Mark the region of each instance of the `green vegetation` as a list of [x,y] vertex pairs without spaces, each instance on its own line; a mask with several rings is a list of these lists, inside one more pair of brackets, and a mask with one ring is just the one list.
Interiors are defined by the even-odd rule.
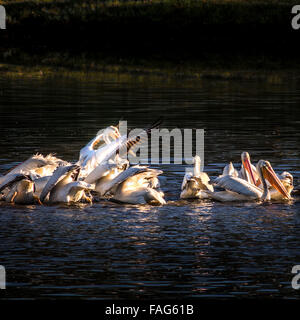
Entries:
[[[115,20],[130,19],[139,19],[154,20],[155,22],[174,23],[182,21],[186,18],[190,19],[184,23],[190,23],[195,20],[202,24],[225,24],[229,23],[240,24],[254,23],[265,24],[282,22],[286,15],[290,13],[291,6],[298,3],[294,0],[155,0],[133,1],[118,1],[110,0],[106,1],[92,0],[15,0],[2,0],[0,2],[7,7],[8,23],[13,24],[21,24],[32,20],[37,19],[46,23],[54,22],[67,23],[73,21],[80,22],[109,20],[113,23]],[[168,21],[163,20],[168,17]]]
[[71,56],[67,53],[58,53],[45,56],[34,56],[22,53],[22,60],[19,60],[17,65],[13,59],[13,63],[0,63],[0,77],[19,78],[53,78],[57,77],[74,78],[78,80],[106,81],[119,83],[138,82],[142,83],[151,81],[164,84],[183,80],[187,84],[191,84],[195,82],[211,80],[216,81],[261,81],[279,84],[288,81],[299,81],[299,72],[300,66],[291,68],[289,65],[282,66],[274,61],[268,61],[261,60],[260,68],[257,67],[257,61],[237,61],[226,66],[218,59],[211,60],[211,65],[207,65],[207,61],[188,61],[178,64],[168,61],[123,60],[118,63],[113,59],[93,59],[82,56]]

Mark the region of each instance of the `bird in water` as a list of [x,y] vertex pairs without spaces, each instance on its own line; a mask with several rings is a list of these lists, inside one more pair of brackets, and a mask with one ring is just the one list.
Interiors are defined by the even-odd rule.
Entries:
[[219,201],[244,201],[259,200],[264,201],[271,200],[271,193],[268,186],[267,180],[273,188],[282,195],[282,199],[289,200],[291,199],[290,195],[283,184],[279,179],[271,166],[270,162],[263,160],[261,160],[257,163],[256,170],[259,178],[262,183],[262,189],[245,180],[235,176],[231,175],[224,175],[220,176],[214,180],[214,184],[217,186],[225,189],[225,191],[213,192],[209,192],[212,199]]
[[27,179],[23,179],[23,180],[16,182],[10,190],[7,195],[5,201],[7,202],[25,205],[36,204],[40,204],[39,198],[35,194],[34,186],[34,182],[31,180]]
[[92,203],[92,199],[84,192],[93,190],[93,186],[83,181],[78,181],[77,179],[80,171],[80,167],[76,165],[70,165],[68,166],[61,166],[56,169],[51,177],[43,189],[40,196],[40,200],[43,204],[46,200],[46,202],[51,204],[56,203],[70,203],[82,201]]
[[[132,148],[138,145],[142,142],[145,135],[150,136],[152,129],[158,127],[160,123],[160,121],[155,122],[155,123],[134,135],[127,137],[127,135],[124,135],[114,141],[112,141],[109,145],[105,146],[102,152],[98,157],[98,165],[82,180],[90,184],[95,184],[95,191],[99,197],[103,197],[107,192],[110,186],[110,182],[120,174],[129,168],[130,164],[128,160],[121,157],[131,152],[133,155]],[[154,177],[152,183],[155,179]]]
[[110,182],[122,172],[129,168],[129,161],[125,159],[121,159],[118,154],[113,162],[109,163],[110,167],[110,169],[103,175],[98,179],[95,182],[95,192],[97,192],[99,196],[104,196],[109,188]]
[[[160,120],[131,138],[126,135],[121,136],[117,127],[111,126],[100,132],[84,147],[80,151],[79,159],[74,165],[50,154],[46,156],[39,154],[34,155],[8,172],[0,178],[0,200],[18,204],[70,203],[82,201],[92,203],[91,191],[98,196],[111,199],[121,202],[135,204],[166,204],[163,193],[159,188],[160,184],[158,176],[162,174],[162,170],[152,169],[146,166],[131,166],[128,160],[121,157],[121,150],[126,151],[122,154],[126,155],[132,151],[132,147],[140,144],[144,132],[149,136],[152,129],[160,125]],[[271,165],[268,161],[260,160],[255,167],[251,162],[249,153],[244,151],[241,155],[241,170],[237,171],[231,162],[225,167],[222,174],[212,182],[207,174],[201,171],[201,158],[197,155],[193,158],[194,166],[192,171],[186,172],[181,187],[180,199],[196,198],[201,199],[209,199],[221,201],[278,200],[289,200],[294,189],[293,176],[286,171],[277,176]],[[224,191],[218,191],[221,187]]]
[[31,178],[36,178],[51,175],[56,168],[60,165],[67,165],[68,163],[56,157],[52,153],[44,157],[42,154],[37,154],[32,156],[25,161],[8,171],[4,176],[0,177],[0,189],[1,185],[6,183],[6,179],[11,175],[16,174],[23,174],[33,177]]
[[183,199],[193,198],[202,199],[211,198],[207,192],[207,191],[214,192],[214,187],[210,183],[210,178],[206,173],[201,171],[201,159],[197,154],[193,159],[194,167],[192,172],[186,172],[181,186],[181,190],[180,198]]
[[22,204],[31,204],[40,203],[39,198],[39,194],[49,179],[55,169],[60,165],[66,165],[66,162],[50,154],[45,157],[39,153],[31,157],[8,172],[2,177],[0,179],[0,185],[1,199],[7,202]]
[[1,196],[1,200],[11,203],[21,204],[28,205],[32,204],[39,203],[39,198],[35,192],[35,185],[30,176],[27,176],[21,173],[15,173],[6,177],[5,183],[2,183],[0,187]]
[[[79,160],[77,163],[77,165],[81,166],[81,176],[85,177],[93,171],[103,160],[103,156],[108,148],[107,148],[112,142],[121,137],[118,128],[114,126],[109,126],[103,131],[100,130],[97,134],[87,145],[80,150]],[[102,143],[97,149],[96,147],[101,141]]]
[[162,191],[156,188],[160,185],[157,182],[157,176],[163,173],[161,170],[151,169],[146,166],[141,166],[137,165],[129,168],[121,173],[112,180],[108,184],[106,193],[110,193],[112,195],[112,199],[116,200],[120,202],[131,204],[140,204],[163,205],[167,203],[164,199],[164,195]]
[[246,181],[255,185],[259,182],[260,183],[256,168],[251,162],[250,156],[248,152],[242,152],[241,156],[241,160],[242,164],[241,163],[241,168],[238,172],[233,166],[232,162],[225,166],[223,170],[222,176],[230,175],[236,177],[238,177]]

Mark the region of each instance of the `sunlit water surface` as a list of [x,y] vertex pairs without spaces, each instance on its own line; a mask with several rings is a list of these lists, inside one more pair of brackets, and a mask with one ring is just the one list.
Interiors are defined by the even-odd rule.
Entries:
[[[98,298],[102,299],[121,298],[197,298],[262,297],[299,298],[299,293],[291,287],[291,268],[300,262],[300,205],[297,199],[289,203],[251,203],[225,204],[207,201],[179,201],[180,188],[186,165],[152,165],[165,171],[161,180],[168,204],[162,207],[123,205],[105,201],[97,202],[92,205],[22,206],[0,203],[0,264],[6,267],[7,289],[0,291],[0,298]],[[1,79],[0,84],[0,173],[4,173],[33,154],[54,152],[60,157],[70,161],[75,161],[82,146],[90,140],[99,129],[118,123],[119,119],[128,120],[128,126],[142,128],[163,115],[165,128],[205,128],[205,171],[212,177],[219,175],[226,162],[233,161],[238,169],[241,151],[249,151],[255,164],[260,158],[270,160],[276,172],[288,171],[294,175],[297,184],[300,177],[300,130],[300,90],[293,84],[269,84],[257,82],[213,82],[187,83],[180,81],[172,83],[140,82],[125,83],[66,80],[13,80]]]

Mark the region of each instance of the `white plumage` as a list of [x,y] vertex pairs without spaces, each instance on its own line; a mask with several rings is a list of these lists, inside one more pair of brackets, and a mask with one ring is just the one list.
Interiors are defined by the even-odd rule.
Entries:
[[207,191],[213,192],[214,190],[213,186],[210,183],[210,178],[205,172],[201,172],[201,158],[197,155],[193,158],[194,164],[193,172],[189,171],[185,173],[181,187],[181,191],[180,198],[182,199],[195,198],[202,199],[209,198]]

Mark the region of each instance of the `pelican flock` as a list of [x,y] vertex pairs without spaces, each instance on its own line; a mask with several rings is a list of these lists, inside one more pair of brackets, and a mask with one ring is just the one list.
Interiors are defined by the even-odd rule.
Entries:
[[[120,156],[120,148],[126,149],[125,155],[130,152],[132,147],[140,142],[142,136],[138,135],[130,138],[125,135],[121,135],[117,127],[109,126],[103,132],[99,132],[89,143],[80,150],[78,162],[71,163],[58,158],[52,154],[45,156],[38,154],[34,155],[8,172],[0,178],[0,201],[24,205],[36,204],[40,205],[62,203],[74,203],[78,202],[91,203],[100,199],[107,199],[122,203],[135,204],[167,205],[164,194],[160,187],[159,177],[164,171],[140,165],[131,165],[128,160]],[[293,190],[293,176],[286,171],[277,176],[268,160],[259,160],[255,167],[251,162],[249,153],[244,151],[241,155],[241,170],[236,170],[232,162],[225,166],[221,175],[213,179],[200,170],[201,159],[197,154],[194,158],[194,167],[184,175],[179,196],[180,199],[207,199],[224,202],[235,201],[262,201],[279,200],[284,201],[292,199],[291,194]],[[145,129],[148,134],[159,125],[159,122]]]

